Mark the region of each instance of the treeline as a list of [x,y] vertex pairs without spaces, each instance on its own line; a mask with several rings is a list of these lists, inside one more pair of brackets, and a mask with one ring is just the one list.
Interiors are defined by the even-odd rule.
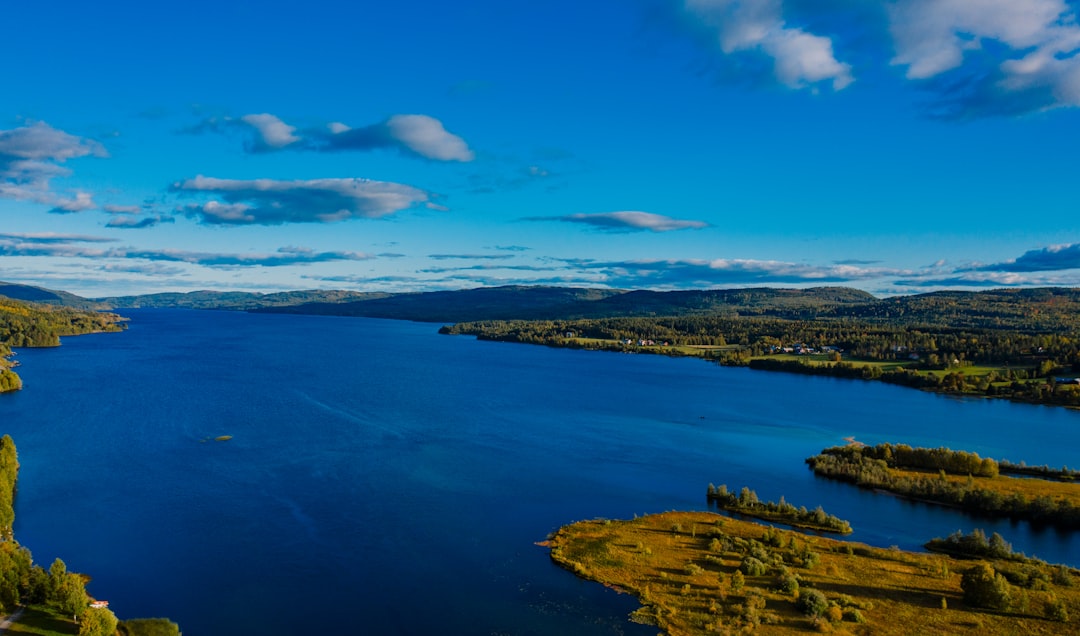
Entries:
[[965,535],[959,530],[944,538],[933,538],[924,545],[928,550],[965,558],[979,558],[1044,563],[1035,559],[1029,559],[1025,554],[1012,551],[1012,545],[1003,538],[999,533],[995,532],[988,538],[983,530],[977,528],[970,533]]
[[947,324],[931,325],[906,321],[902,313],[889,320],[860,316],[830,316],[813,315],[807,318],[786,318],[721,314],[660,317],[620,317],[592,319],[464,322],[442,328],[441,333],[473,335],[483,339],[567,346],[565,334],[571,333],[580,338],[635,341],[642,340],[665,341],[672,345],[738,346],[747,350],[750,356],[762,356],[781,347],[801,344],[818,350],[826,346],[842,349],[847,356],[863,360],[914,363],[910,356],[916,355],[919,368],[939,370],[960,369],[970,364],[1010,365],[1016,368],[1001,380],[1020,380],[1036,376],[1043,377],[1062,369],[1080,369],[1080,318],[1079,314],[1059,331],[1049,333],[1021,323],[998,323],[989,319],[979,322],[983,326],[960,328]]
[[981,458],[978,454],[964,451],[954,451],[945,447],[933,448],[912,447],[905,444],[896,444],[883,443],[875,446],[852,445],[827,448],[821,452],[825,455],[832,455],[851,459],[859,457],[886,461],[886,465],[891,468],[943,471],[957,475],[969,475],[981,477],[997,477],[1000,471],[998,462],[990,458]]
[[[484,340],[610,351],[665,353],[671,355],[698,355],[725,365],[803,374],[880,381],[906,387],[955,394],[995,397],[1040,404],[1080,406],[1080,384],[1057,383],[1057,374],[1080,373],[1080,317],[1064,333],[1043,333],[1031,328],[990,326],[972,330],[905,324],[896,316],[897,323],[879,324],[852,317],[797,320],[771,317],[722,314],[663,317],[626,317],[597,319],[469,322],[442,327],[439,333],[471,335]],[[779,358],[770,356],[796,346],[817,351],[830,350],[831,362]],[[978,374],[965,374],[965,368],[975,364],[992,365],[1002,368]],[[896,366],[884,371],[879,365],[855,363],[851,361],[892,363]],[[675,349],[682,346],[702,347],[693,351]],[[639,346],[639,342],[652,342],[652,346]]]
[[971,477],[965,482],[946,479],[944,473],[937,476],[909,476],[893,472],[885,460],[872,458],[856,452],[848,454],[824,453],[805,460],[816,474],[825,477],[849,482],[865,488],[885,490],[903,496],[958,507],[969,512],[995,517],[1007,517],[1070,529],[1080,528],[1080,508],[1067,499],[1041,495],[1029,497],[1017,492],[1005,494],[995,489],[977,485]]
[[944,553],[954,557],[973,559],[984,559],[990,561],[977,564],[963,573],[960,584],[965,603],[972,607],[1028,614],[1033,610],[1029,590],[1043,595],[1043,616],[1051,621],[1068,622],[1067,604],[1054,593],[1053,587],[1070,588],[1074,586],[1074,570],[1063,565],[1053,565],[1012,550],[1012,545],[996,532],[989,537],[979,528],[965,535],[959,530],[945,538],[935,538],[924,545],[928,550]]
[[8,435],[4,435],[0,440],[0,540],[9,541],[13,540],[14,507],[14,500],[17,477],[19,466],[16,449],[12,438]]
[[59,345],[59,337],[64,336],[105,331],[120,331],[121,318],[115,314],[86,311],[54,306],[37,304],[13,300],[0,296],[0,343],[8,347],[46,347]]
[[782,497],[779,502],[760,501],[756,493],[747,487],[743,487],[739,494],[728,491],[726,485],[715,486],[710,483],[707,490],[707,500],[721,508],[744,515],[794,526],[845,534],[850,534],[852,530],[849,522],[828,514],[819,506],[813,510],[808,510],[805,506],[797,508]]
[[999,463],[999,469],[1002,474],[1014,474],[1053,480],[1071,482],[1075,481],[1080,475],[1080,471],[1072,470],[1067,467],[1057,468],[1052,468],[1046,465],[1038,466],[1028,466],[1025,462],[1014,463],[1002,459]]
[[21,389],[22,383],[6,358],[11,355],[11,347],[45,347],[58,346],[62,336],[109,331],[119,331],[122,327],[121,318],[115,314],[103,313],[18,301],[0,295],[0,393]]

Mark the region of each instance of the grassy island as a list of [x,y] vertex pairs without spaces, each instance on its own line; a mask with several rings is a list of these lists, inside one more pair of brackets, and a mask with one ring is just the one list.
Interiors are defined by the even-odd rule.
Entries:
[[828,514],[819,506],[813,510],[808,510],[804,507],[797,508],[782,497],[779,502],[761,502],[754,491],[745,486],[738,495],[728,490],[725,484],[717,487],[710,484],[707,491],[707,500],[721,508],[745,516],[806,529],[843,534],[850,534],[852,530],[849,522]]
[[881,444],[873,447],[849,446],[828,448],[806,460],[816,475],[856,484],[861,487],[886,491],[912,499],[959,507],[967,511],[988,516],[1013,518],[1069,529],[1080,529],[1080,484],[1059,478],[1072,472],[1067,470],[1035,469],[1026,472],[1028,479],[1002,476],[1000,464],[991,458],[981,458],[976,454],[942,448],[936,449],[914,448],[904,445]]
[[579,576],[634,595],[643,605],[631,615],[634,621],[656,625],[671,636],[748,633],[788,634],[814,631],[855,634],[1063,634],[1080,630],[1073,617],[1080,616],[1080,587],[1073,587],[1074,570],[1033,562],[959,560],[949,556],[884,549],[769,527],[705,512],[670,512],[623,521],[599,520],[577,522],[558,529],[549,542],[552,560]]

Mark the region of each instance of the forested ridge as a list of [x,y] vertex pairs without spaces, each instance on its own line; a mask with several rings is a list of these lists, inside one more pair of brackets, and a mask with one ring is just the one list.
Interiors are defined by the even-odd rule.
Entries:
[[1080,290],[1048,288],[981,292],[945,292],[887,299],[829,301],[819,293],[814,303],[793,308],[789,297],[784,306],[758,298],[751,306],[731,306],[722,311],[667,316],[464,322],[442,327],[441,333],[473,335],[481,339],[577,348],[699,356],[725,364],[769,370],[883,381],[905,386],[957,394],[970,394],[1040,403],[1080,406],[1080,385],[1072,381],[1080,372]]
[[9,359],[12,347],[50,347],[60,345],[60,337],[74,335],[107,331],[119,331],[122,327],[121,318],[114,314],[75,309],[67,307],[46,305],[15,300],[0,295],[0,393],[21,388],[21,381],[17,374],[11,370],[12,363]]

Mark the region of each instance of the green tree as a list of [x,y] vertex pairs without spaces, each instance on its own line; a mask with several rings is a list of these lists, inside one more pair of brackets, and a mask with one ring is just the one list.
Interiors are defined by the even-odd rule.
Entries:
[[973,607],[1002,610],[1008,607],[1010,598],[1009,585],[1005,577],[996,572],[993,567],[986,563],[982,563],[971,568],[962,575],[961,584],[965,603]]
[[78,615],[84,612],[89,604],[89,599],[85,591],[85,582],[80,575],[68,572],[64,563],[61,559],[57,558],[49,568],[49,596],[48,600],[62,612],[66,614]]
[[85,610],[80,618],[79,625],[79,636],[115,636],[117,630],[118,622],[116,617],[111,611],[106,608],[94,608],[92,607]]
[[119,626],[119,633],[125,636],[180,636],[179,626],[175,623],[164,618],[146,618],[142,619],[134,619],[122,621]]
[[8,541],[13,539],[12,529],[14,521],[14,510],[13,506],[16,481],[19,467],[15,445],[10,435],[4,435],[0,440],[0,537]]

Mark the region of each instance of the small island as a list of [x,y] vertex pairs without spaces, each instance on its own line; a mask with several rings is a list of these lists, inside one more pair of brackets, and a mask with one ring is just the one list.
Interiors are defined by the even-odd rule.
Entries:
[[[1072,472],[1067,469],[1031,468],[980,457],[976,454],[944,448],[933,449],[887,444],[869,446],[850,445],[828,448],[806,461],[817,476],[851,483],[864,488],[885,491],[915,500],[953,506],[982,515],[1018,519],[1065,529],[1080,529],[1080,485],[1071,480]],[[1026,476],[1021,479],[1000,475],[1003,470]]]

